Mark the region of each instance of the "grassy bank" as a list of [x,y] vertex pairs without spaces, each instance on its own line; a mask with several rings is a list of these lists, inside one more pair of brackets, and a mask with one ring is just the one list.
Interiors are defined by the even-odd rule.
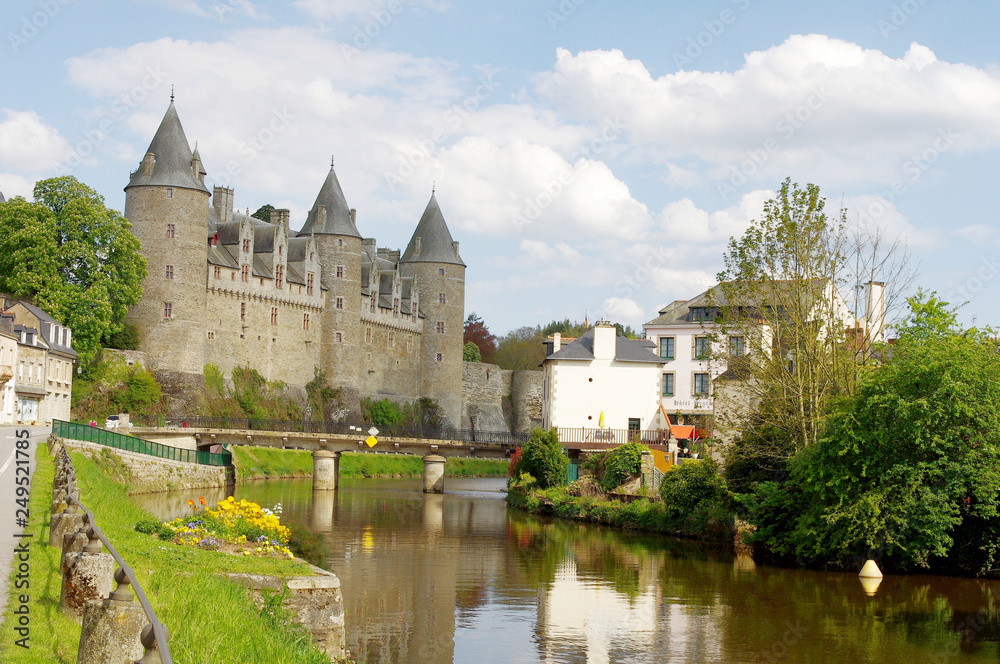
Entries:
[[[311,477],[313,468],[312,453],[308,451],[252,446],[234,446],[233,451],[237,481],[298,477]],[[339,472],[341,478],[422,477],[423,463],[420,457],[409,455],[346,453],[341,456]],[[496,460],[461,458],[450,458],[445,465],[446,477],[506,477],[508,465],[505,460]]]
[[508,490],[507,499],[510,505],[529,513],[600,524],[626,529],[654,532],[709,541],[732,542],[734,533],[731,514],[727,513],[716,514],[679,509],[670,503],[643,498],[627,503],[601,497],[575,496],[564,486],[541,490],[529,485],[515,485]]
[[[243,587],[217,575],[224,572],[265,574],[281,576],[310,575],[308,566],[291,560],[238,556],[163,543],[154,537],[133,531],[134,523],[151,516],[131,502],[122,486],[106,477],[102,468],[81,453],[71,453],[85,504],[97,515],[98,524],[135,571],[161,621],[171,629],[170,647],[175,661],[225,663],[265,662],[322,664],[329,660],[311,645],[305,631],[281,618],[261,613]],[[40,447],[31,500],[32,537],[31,580],[31,650],[24,650],[13,645],[11,611],[16,604],[12,596],[1,635],[0,664],[31,664],[35,662],[75,662],[80,629],[62,616],[58,609],[60,588],[59,550],[48,546],[48,514],[54,468],[52,458]]]

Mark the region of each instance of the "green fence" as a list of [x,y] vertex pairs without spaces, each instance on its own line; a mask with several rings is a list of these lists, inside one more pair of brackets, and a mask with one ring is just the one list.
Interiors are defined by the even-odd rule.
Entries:
[[52,433],[63,438],[95,443],[127,451],[149,455],[168,460],[214,466],[232,466],[232,456],[230,452],[217,453],[179,448],[145,440],[96,427],[77,423],[52,420]]

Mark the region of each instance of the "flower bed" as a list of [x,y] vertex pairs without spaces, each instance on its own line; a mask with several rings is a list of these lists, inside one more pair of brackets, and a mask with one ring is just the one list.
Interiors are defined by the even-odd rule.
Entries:
[[193,513],[188,517],[178,517],[172,521],[160,523],[138,523],[135,528],[141,532],[156,533],[160,538],[178,544],[248,556],[294,557],[288,547],[290,532],[288,528],[280,523],[281,507],[280,503],[269,509],[247,500],[236,500],[230,496],[216,504],[215,509],[209,509],[203,497],[199,499],[200,505],[193,500],[188,501]]

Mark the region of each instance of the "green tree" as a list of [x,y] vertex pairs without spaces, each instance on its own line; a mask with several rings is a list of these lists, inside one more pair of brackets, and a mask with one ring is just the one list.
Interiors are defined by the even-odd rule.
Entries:
[[529,439],[520,449],[520,457],[512,471],[512,476],[516,479],[522,472],[530,475],[536,480],[539,487],[544,488],[565,484],[567,480],[569,461],[559,441],[557,432],[553,429],[547,431],[537,428],[532,431]]
[[273,205],[265,204],[256,210],[251,216],[253,217],[270,223],[270,216],[271,212],[275,209]]
[[131,225],[121,214],[105,207],[103,197],[70,175],[37,182],[34,192],[35,203],[30,203],[19,197],[0,207],[0,291],[9,292],[13,297],[28,299],[74,331],[74,347],[87,365],[97,357],[101,342],[122,330],[127,309],[141,300],[141,281],[146,275],[146,263],[137,240],[130,232]]
[[470,341],[465,343],[463,350],[463,361],[468,362],[482,362],[482,356],[479,347],[473,342]]
[[544,338],[536,328],[525,326],[512,331],[505,335],[499,340],[496,353],[492,356],[492,362],[504,369],[519,370],[536,370],[545,358]]
[[649,450],[645,445],[633,441],[617,447],[606,453],[604,460],[604,475],[601,485],[605,490],[610,491],[629,480],[641,470],[642,453]]
[[[980,575],[994,569],[1000,561],[1000,382],[1000,355],[996,341],[985,332],[959,330],[947,305],[932,295],[921,294],[911,300],[911,316],[903,326],[890,360],[882,367],[866,374],[858,390],[835,408],[818,444],[799,454],[792,463],[789,487],[763,486],[754,518],[763,527],[757,536],[763,545],[778,553],[793,554],[800,562],[846,566],[869,557],[882,557],[883,564],[902,569],[937,567],[942,570]],[[777,534],[777,525],[794,524],[789,537]],[[774,543],[763,538],[776,535]]]

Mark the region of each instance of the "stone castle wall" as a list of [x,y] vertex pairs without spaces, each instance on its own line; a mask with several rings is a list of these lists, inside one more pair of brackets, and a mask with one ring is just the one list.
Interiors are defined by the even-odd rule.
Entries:
[[[527,370],[514,371],[501,369],[495,365],[482,363],[464,362],[462,395],[464,404],[462,427],[485,431],[510,431],[516,433],[525,433],[542,424],[542,372]],[[509,413],[505,416],[505,399]]]

